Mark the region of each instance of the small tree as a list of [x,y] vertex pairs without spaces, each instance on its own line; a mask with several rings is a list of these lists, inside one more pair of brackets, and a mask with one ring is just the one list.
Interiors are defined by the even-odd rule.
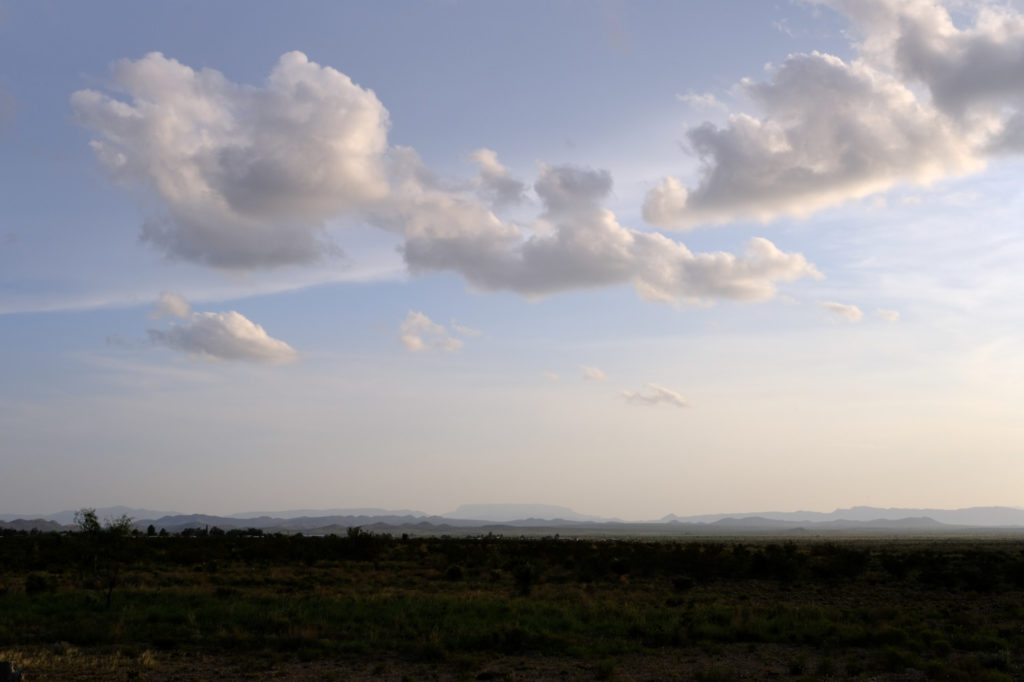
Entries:
[[74,521],[79,527],[82,532],[93,534],[98,534],[102,529],[94,508],[83,508],[74,513]]
[[108,518],[105,523],[105,531],[113,536],[124,537],[132,534],[134,527],[133,518],[123,515],[117,519]]
[[75,513],[75,522],[86,537],[80,559],[83,581],[87,574],[91,574],[87,581],[95,588],[105,590],[105,606],[109,608],[114,590],[119,580],[121,565],[126,559],[124,539],[130,537],[134,529],[133,520],[125,514],[118,518],[109,518],[101,526],[94,508],[83,508]]

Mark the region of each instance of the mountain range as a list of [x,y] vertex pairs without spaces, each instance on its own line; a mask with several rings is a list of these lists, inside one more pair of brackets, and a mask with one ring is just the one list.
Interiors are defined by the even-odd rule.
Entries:
[[[650,521],[631,521],[580,514],[567,507],[552,505],[509,504],[468,504],[442,515],[430,515],[414,510],[390,510],[379,508],[342,508],[323,510],[310,509],[240,513],[228,515],[185,514],[126,507],[97,508],[97,516],[102,520],[129,516],[141,530],[151,525],[174,533],[187,528],[217,527],[224,530],[255,528],[272,532],[300,532],[312,534],[343,533],[348,528],[357,526],[380,532],[409,532],[417,534],[461,534],[478,530],[501,533],[564,530],[579,534],[624,533],[643,534],[823,533],[865,531],[885,533],[980,531],[987,529],[1024,530],[1024,509],[1008,507],[974,507],[956,510],[858,507],[823,512],[805,511],[679,516],[672,514]],[[0,528],[56,530],[73,526],[75,511],[63,511],[32,518],[15,514],[0,514]]]

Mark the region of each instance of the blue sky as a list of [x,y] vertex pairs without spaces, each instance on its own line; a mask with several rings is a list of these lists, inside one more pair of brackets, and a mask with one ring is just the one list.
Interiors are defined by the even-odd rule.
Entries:
[[633,520],[688,513],[877,506],[1020,505],[1024,360],[1020,226],[1024,136],[1024,14],[1015,3],[880,0],[801,2],[591,2],[251,3],[0,2],[0,478],[8,514],[115,504],[215,513],[262,509],[378,506],[441,513],[470,502],[544,502]]

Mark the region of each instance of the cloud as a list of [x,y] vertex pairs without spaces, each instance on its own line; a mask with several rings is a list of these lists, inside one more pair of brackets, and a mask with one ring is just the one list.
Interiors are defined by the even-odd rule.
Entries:
[[708,122],[687,130],[687,140],[701,163],[699,183],[690,189],[675,177],[667,177],[646,195],[643,217],[652,224],[681,229],[745,219],[767,220],[784,215],[805,216],[822,208],[882,191],[902,182],[924,184],[949,175],[971,172],[982,167],[982,159],[954,123],[930,106],[919,101],[913,91],[892,75],[859,60],[848,62],[832,55],[817,53],[790,55],[772,74],[769,82],[742,81],[737,88],[749,97],[762,115],[733,114],[722,128]]
[[592,366],[582,366],[581,369],[583,370],[582,377],[584,381],[605,381],[607,378],[606,374],[599,368]]
[[184,323],[173,324],[167,330],[147,329],[150,342],[198,357],[213,360],[238,360],[274,364],[288,363],[297,359],[298,353],[284,341],[270,337],[262,327],[235,311],[221,312],[189,313]]
[[894,0],[835,0],[828,3],[847,15],[865,36],[860,48],[867,58],[892,68],[905,78],[925,85],[935,106],[958,122],[978,146],[993,152],[1024,150],[1024,15],[1007,4],[985,3],[953,3],[962,16],[956,23],[945,3],[929,0],[902,2]]
[[560,375],[554,372],[546,371],[541,374],[545,380],[552,382],[556,382],[560,380]]
[[692,109],[696,111],[719,110],[727,110],[726,105],[719,100],[713,93],[699,93],[688,92],[676,96],[678,100],[685,103]]
[[857,306],[835,302],[825,302],[821,304],[822,308],[836,315],[845,319],[850,322],[859,322],[863,317],[863,312]]
[[647,406],[665,405],[682,408],[691,406],[689,402],[677,392],[656,384],[648,383],[645,392],[623,391],[621,395],[628,404]]
[[411,352],[420,352],[434,349],[448,351],[455,351],[462,347],[462,341],[449,335],[448,331],[444,326],[432,321],[423,313],[410,310],[400,326],[400,341],[405,348]]
[[451,325],[454,332],[462,336],[479,337],[482,333],[480,330],[470,327],[458,324],[453,321]]
[[822,53],[792,54],[762,82],[744,78],[736,88],[756,109],[755,115],[736,112],[722,128],[708,123],[687,130],[689,145],[700,161],[700,176],[694,187],[670,176],[649,192],[644,205],[644,218],[654,224],[680,229],[744,219],[769,220],[782,215],[799,216],[888,189],[898,184],[927,184],[933,180],[978,171],[992,154],[1024,153],[1024,13],[1009,3],[980,1],[900,0],[811,0],[844,13],[861,37],[851,61]]
[[489,149],[483,148],[474,152],[470,157],[479,165],[479,177],[478,181],[479,191],[493,206],[498,207],[515,204],[524,200],[526,185],[510,176],[508,170],[498,161],[496,152]]
[[323,221],[386,196],[388,188],[383,159],[387,147],[388,113],[372,91],[362,89],[341,72],[311,62],[300,52],[288,52],[280,58],[263,87],[239,86],[214,69],[195,70],[155,51],[136,61],[121,60],[113,67],[113,81],[124,100],[93,90],[75,91],[70,100],[78,121],[97,135],[91,144],[101,164],[118,180],[141,185],[161,198],[170,215],[149,219],[143,229],[143,238],[173,257],[219,267],[234,268],[268,267],[313,261],[333,248],[323,238]]
[[648,300],[704,304],[718,300],[757,301],[774,297],[777,283],[821,275],[800,253],[785,253],[765,239],[750,240],[743,253],[692,253],[684,245],[657,233],[628,229],[601,205],[611,194],[612,178],[608,171],[568,166],[543,166],[534,185],[542,210],[528,226],[499,218],[494,211],[523,199],[527,186],[511,177],[492,149],[478,149],[473,155],[480,173],[473,183],[444,181],[429,170],[412,149],[387,145],[388,113],[375,96],[336,70],[309,61],[301,52],[283,54],[262,88],[235,84],[213,69],[196,70],[158,53],[116,63],[112,76],[121,99],[93,90],[78,91],[70,98],[78,120],[97,135],[91,143],[101,164],[118,180],[142,185],[162,200],[168,215],[148,218],[142,237],[173,257],[224,268],[248,269],[309,262],[332,250],[324,235],[325,220],[341,217],[359,218],[399,236],[405,263],[412,274],[450,270],[463,276],[472,288],[483,291],[508,290],[533,298],[581,288],[630,284]]
[[191,308],[188,302],[180,296],[171,292],[166,291],[161,293],[150,314],[150,319],[159,319],[165,317],[187,318],[191,312]]
[[502,220],[476,200],[439,185],[410,149],[393,156],[394,177],[399,178],[393,202],[377,211],[376,223],[404,235],[403,257],[413,273],[447,269],[462,274],[473,288],[486,291],[507,289],[535,298],[573,289],[631,283],[640,295],[650,300],[700,302],[717,300],[756,301],[773,297],[776,283],[822,275],[799,253],[784,253],[766,239],[752,239],[741,256],[721,252],[692,254],[685,246],[660,234],[631,230],[619,224],[613,213],[600,206],[611,192],[612,178],[607,171],[567,166],[543,166],[534,188],[545,209],[529,231]]
[[879,317],[886,321],[894,323],[900,321],[900,313],[894,310],[878,309],[876,312]]

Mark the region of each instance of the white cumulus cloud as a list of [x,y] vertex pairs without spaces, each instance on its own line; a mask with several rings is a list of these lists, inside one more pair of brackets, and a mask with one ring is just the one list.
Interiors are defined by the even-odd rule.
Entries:
[[822,276],[800,253],[784,253],[766,239],[753,239],[740,256],[723,252],[695,254],[662,234],[632,230],[619,224],[614,214],[600,205],[610,194],[613,179],[607,171],[565,166],[544,166],[534,187],[544,209],[532,231],[501,219],[473,198],[443,186],[431,176],[411,149],[395,155],[395,176],[401,179],[393,202],[378,211],[377,223],[404,235],[403,255],[411,271],[451,270],[459,273],[475,288],[482,290],[511,290],[534,298],[573,289],[631,283],[640,295],[650,300],[700,302],[719,300],[753,301],[769,299],[776,293],[776,283]]
[[462,347],[462,341],[450,335],[448,331],[444,326],[433,321],[423,313],[410,310],[400,326],[400,341],[405,348],[411,352],[420,352],[434,349],[448,351],[455,351]]
[[268,335],[265,329],[234,310],[220,313],[210,312],[190,312],[182,323],[173,323],[168,329],[148,329],[150,342],[198,357],[213,360],[238,360],[274,364],[288,363],[297,359],[298,353],[286,343]]
[[[907,80],[924,84],[934,105],[959,123],[965,135],[987,151],[1024,151],[1024,14],[1009,3],[979,2],[941,2],[937,0],[830,0],[826,2],[848,16],[858,27],[863,35],[861,50],[868,59],[893,69]],[[960,15],[954,22],[953,10]]]
[[676,178],[667,177],[647,195],[643,213],[650,223],[681,229],[742,219],[768,220],[783,215],[803,216],[820,209],[885,190],[899,184],[925,184],[940,178],[978,171],[992,154],[1024,152],[1024,14],[1016,4],[975,0],[811,0],[844,13],[861,37],[850,60],[816,52],[790,55],[762,81],[743,79],[735,89],[749,98],[755,113],[734,113],[723,127],[707,123],[687,130],[688,143],[700,161],[700,177],[693,187]]
[[626,402],[634,405],[647,406],[667,405],[674,407],[689,407],[690,403],[679,393],[665,387],[652,383],[648,383],[643,391],[623,391],[621,395]]
[[144,225],[143,238],[175,257],[220,267],[239,268],[264,267],[313,261],[332,248],[322,240],[324,220],[387,195],[388,185],[382,157],[387,148],[388,113],[373,93],[358,86],[346,75],[308,60],[302,52],[288,52],[281,57],[262,88],[236,84],[214,69],[195,70],[155,51],[136,61],[122,60],[113,67],[113,80],[123,99],[93,90],[75,91],[70,100],[78,121],[98,135],[91,143],[101,164],[117,179],[142,185],[157,195],[170,211],[166,218],[153,217]]
[[531,224],[521,225],[499,217],[494,211],[524,199],[526,184],[514,179],[492,149],[478,149],[472,156],[480,171],[473,182],[444,181],[429,170],[411,148],[387,146],[388,113],[376,96],[334,69],[311,62],[299,51],[284,54],[261,87],[239,85],[212,69],[196,70],[158,53],[116,63],[112,73],[118,97],[94,90],[79,90],[70,98],[78,121],[96,134],[92,145],[101,164],[117,179],[141,185],[162,200],[168,214],[147,219],[142,236],[171,256],[217,267],[247,269],[308,262],[333,249],[325,237],[324,221],[342,216],[357,217],[401,237],[404,262],[412,273],[446,270],[460,274],[474,290],[510,290],[532,298],[574,289],[629,284],[648,300],[704,304],[719,300],[756,301],[773,298],[778,283],[821,275],[800,253],[786,253],[764,238],[751,240],[742,253],[695,253],[665,235],[625,227],[602,205],[612,193],[611,173],[571,166],[543,166],[533,186],[542,208]]
[[582,366],[581,368],[583,372],[582,377],[584,381],[605,381],[607,378],[606,374],[598,367],[590,366]]
[[982,167],[982,158],[957,125],[928,103],[920,101],[913,90],[892,74],[861,60],[848,62],[830,54],[791,54],[764,83],[746,79],[738,87],[758,109],[759,115],[733,114],[723,127],[708,123],[688,129],[687,140],[701,162],[699,183],[690,188],[674,177],[667,177],[646,196],[643,216],[651,223],[679,229],[743,219],[767,220],[783,215],[804,216],[819,209],[879,192],[904,182],[924,184],[946,176],[974,171]]

